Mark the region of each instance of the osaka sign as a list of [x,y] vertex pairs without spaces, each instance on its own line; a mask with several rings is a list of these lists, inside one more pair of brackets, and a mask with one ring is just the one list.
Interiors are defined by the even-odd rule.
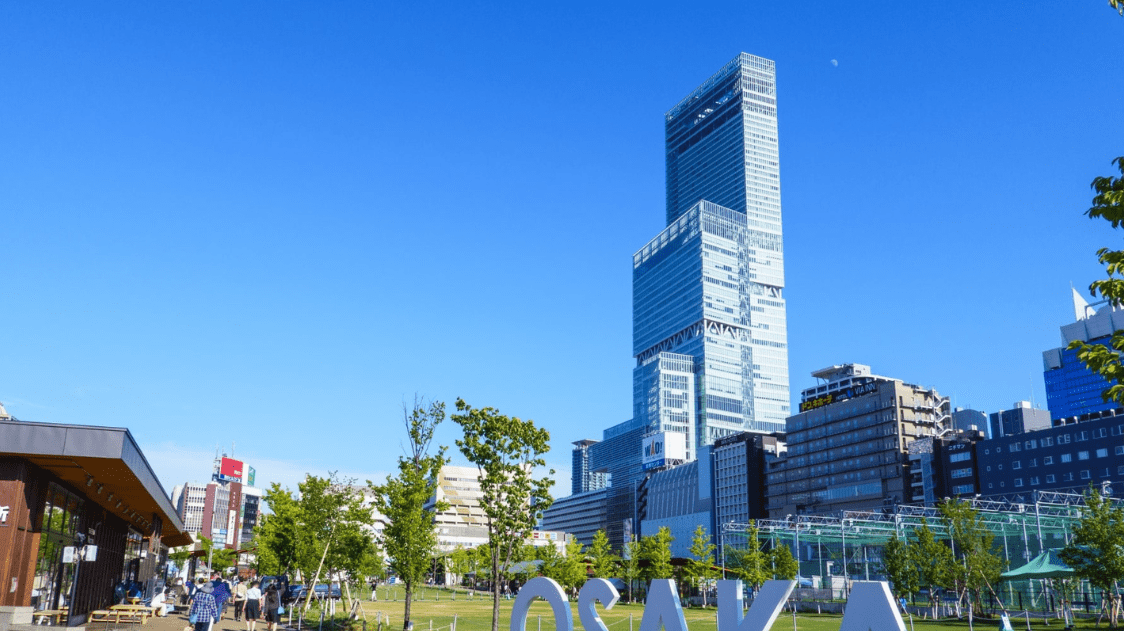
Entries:
[[[763,585],[749,610],[743,613],[741,580],[719,580],[718,585],[718,610],[717,631],[769,631],[796,585],[795,581],[769,580]],[[840,631],[905,631],[905,626],[886,582],[860,581],[853,584]],[[526,620],[532,601],[537,598],[547,601],[552,608],[557,631],[575,631],[571,610],[562,587],[552,579],[536,576],[520,589],[512,610],[509,631],[526,631]],[[651,581],[639,631],[689,631],[674,582],[669,579],[659,579]],[[578,610],[583,631],[609,631],[595,609],[598,601],[606,611],[612,609],[620,595],[607,579],[593,579],[586,582],[579,593]]]

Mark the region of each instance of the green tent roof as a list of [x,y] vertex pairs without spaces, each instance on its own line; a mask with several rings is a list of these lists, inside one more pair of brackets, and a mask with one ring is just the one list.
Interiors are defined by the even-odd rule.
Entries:
[[1026,579],[1037,579],[1067,577],[1074,575],[1074,570],[1068,567],[1058,554],[1059,550],[1049,549],[1032,559],[1025,565],[1001,574],[1002,578],[1015,580]]

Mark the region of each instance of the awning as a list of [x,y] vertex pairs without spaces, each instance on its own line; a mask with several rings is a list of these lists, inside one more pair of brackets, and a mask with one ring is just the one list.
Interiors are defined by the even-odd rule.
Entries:
[[1053,549],[1048,549],[1032,559],[1025,565],[1001,574],[1002,578],[1011,580],[1057,578],[1064,578],[1073,576],[1074,570],[1066,565],[1064,561],[1058,555],[1059,550]]
[[163,524],[161,540],[167,546],[191,545],[192,540],[149,464],[127,429],[39,423],[0,419],[0,455],[21,457],[48,471],[82,492],[88,500],[120,517],[145,536],[154,534],[154,518],[159,518]]

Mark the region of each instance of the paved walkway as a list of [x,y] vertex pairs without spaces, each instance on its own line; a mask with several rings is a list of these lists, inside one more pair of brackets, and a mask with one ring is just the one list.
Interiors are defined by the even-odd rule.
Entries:
[[[88,623],[84,626],[89,631],[188,631],[184,628],[190,626],[187,617],[186,609],[181,607],[178,611],[173,613],[166,617],[153,617],[146,624],[102,622]],[[222,620],[215,623],[212,627],[212,631],[248,631],[245,621],[235,621],[229,615]],[[267,623],[259,620],[255,624],[254,631],[268,631],[269,627]],[[278,630],[284,629],[284,625],[279,625]],[[292,625],[296,625],[295,619]]]

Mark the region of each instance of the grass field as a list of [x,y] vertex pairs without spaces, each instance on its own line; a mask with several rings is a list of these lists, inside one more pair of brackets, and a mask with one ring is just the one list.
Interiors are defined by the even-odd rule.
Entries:
[[[421,598],[414,601],[411,612],[416,631],[450,631],[455,617],[458,631],[491,631],[491,595],[480,592],[471,597],[462,589],[456,592],[428,587],[422,590]],[[378,621],[383,621],[381,631],[397,631],[402,628],[404,590],[399,586],[382,587],[378,591],[378,601],[368,601],[369,591],[364,592],[362,606],[367,622],[367,631],[379,631]],[[843,617],[837,615],[797,614],[794,621],[792,613],[785,611],[777,620],[771,631],[838,631]],[[634,604],[619,604],[609,611],[598,610],[609,631],[639,631],[644,605]],[[527,621],[526,631],[556,631],[550,605],[540,600],[533,602]],[[707,609],[697,608],[684,609],[689,631],[716,631],[716,611],[713,606]],[[934,621],[913,618],[912,631],[969,631],[968,622],[954,619]],[[513,600],[501,600],[500,631],[508,631]],[[1033,620],[1032,631],[1062,631],[1064,626],[1060,620],[1051,620],[1048,626],[1040,620]],[[974,629],[994,631],[1000,626],[995,619],[975,619]],[[582,631],[575,600],[571,605],[575,631]],[[1020,618],[1012,621],[1015,631],[1026,631],[1026,622]],[[1078,621],[1077,630],[1094,629],[1093,621]],[[319,612],[311,612],[312,625],[305,623],[303,627],[315,629]],[[912,628],[908,617],[905,621],[907,631]],[[336,612],[342,616],[346,607],[342,606]]]

